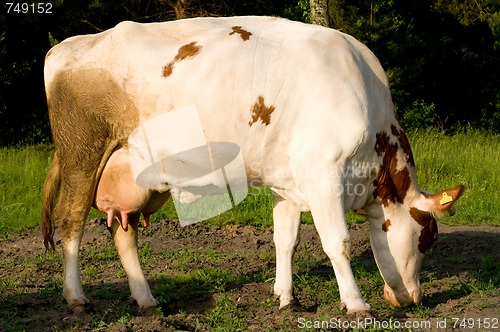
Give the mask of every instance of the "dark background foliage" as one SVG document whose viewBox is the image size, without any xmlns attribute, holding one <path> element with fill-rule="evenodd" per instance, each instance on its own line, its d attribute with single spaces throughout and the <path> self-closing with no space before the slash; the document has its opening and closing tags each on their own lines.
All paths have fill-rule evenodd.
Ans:
<svg viewBox="0 0 500 332">
<path fill-rule="evenodd" d="M 52 14 L 20 13 L 8 9 L 7 5 L 0 9 L 0 146 L 49 142 L 50 137 L 43 81 L 43 64 L 45 55 L 51 46 L 70 36 L 98 32 L 112 27 L 124 19 L 142 22 L 164 21 L 198 16 L 265 15 L 280 16 L 303 21 L 311 21 L 310 1 L 318 1 L 327 6 L 330 26 L 351 34 L 369 46 L 379 58 L 387 72 L 398 113 L 405 127 L 412 128 L 435 126 L 451 132 L 466 127 L 481 128 L 500 134 L 500 0 L 297 0 L 293 1 L 277 0 L 150 0 L 146 1 L 134 0 L 52 0 Z M 30 0 L 24 2 L 39 4 Z"/>
</svg>

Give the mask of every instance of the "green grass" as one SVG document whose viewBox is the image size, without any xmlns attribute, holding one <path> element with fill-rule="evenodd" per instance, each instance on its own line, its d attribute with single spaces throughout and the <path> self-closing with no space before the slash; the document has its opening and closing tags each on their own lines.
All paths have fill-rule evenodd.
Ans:
<svg viewBox="0 0 500 332">
<path fill-rule="evenodd" d="M 17 231 L 29 228 L 33 228 L 39 224 L 41 207 L 41 191 L 46 174 L 49 168 L 53 152 L 48 146 L 38 145 L 40 146 L 30 146 L 18 149 L 10 148 L 0 148 L 0 234 L 4 234 L 11 231 Z"/>
<path fill-rule="evenodd" d="M 434 130 L 412 132 L 408 135 L 414 153 L 420 186 L 423 190 L 436 191 L 455 186 L 460 183 L 465 185 L 466 191 L 457 205 L 458 213 L 452 217 L 445 217 L 440 221 L 450 224 L 481 224 L 500 225 L 500 193 L 498 189 L 500 184 L 500 164 L 498 160 L 500 153 L 500 136 L 479 131 L 471 131 L 449 136 Z M 53 153 L 50 146 L 40 145 L 20 148 L 0 148 L 0 234 L 8 234 L 9 232 L 32 228 L 38 226 L 41 206 L 41 190 Z M 269 189 L 258 188 L 250 190 L 244 202 L 232 209 L 205 222 L 222 226 L 235 223 L 266 227 L 272 225 L 272 195 Z M 153 221 L 178 218 L 171 198 L 164 207 L 152 217 Z M 347 218 L 350 223 L 361 222 L 365 219 L 349 212 Z M 312 223 L 311 213 L 305 213 L 302 218 L 304 223 Z M 104 215 L 94 211 L 89 218 Z"/>
<path fill-rule="evenodd" d="M 239 307 L 231 297 L 224 293 L 217 299 L 215 308 L 207 319 L 208 323 L 212 331 L 244 331 L 246 326 L 242 320 L 240 319 L 245 317 L 246 313 L 244 310 Z"/>
<path fill-rule="evenodd" d="M 467 188 L 457 204 L 457 213 L 454 217 L 447 216 L 439 221 L 449 224 L 481 224 L 500 225 L 500 165 L 499 161 L 500 155 L 500 135 L 496 135 L 478 131 L 468 131 L 449 136 L 434 130 L 409 133 L 409 140 L 414 154 L 420 188 L 424 190 L 433 192 L 453 187 L 461 183 Z"/>
</svg>

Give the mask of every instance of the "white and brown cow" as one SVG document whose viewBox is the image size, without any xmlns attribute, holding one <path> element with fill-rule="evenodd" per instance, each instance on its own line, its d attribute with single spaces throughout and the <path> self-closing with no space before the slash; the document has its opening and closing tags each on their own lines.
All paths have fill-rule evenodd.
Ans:
<svg viewBox="0 0 500 332">
<path fill-rule="evenodd" d="M 365 208 L 369 221 L 371 242 L 376 261 L 385 282 L 384 297 L 393 305 L 409 305 L 421 301 L 419 275 L 424 253 L 438 237 L 435 216 L 450 211 L 463 190 L 463 186 L 433 194 L 424 193 L 418 186 L 413 158 L 408 141 L 395 117 L 386 76 L 378 60 L 366 47 L 349 35 L 331 29 L 269 17 L 234 17 L 229 18 L 201 18 L 151 24 L 124 22 L 100 34 L 72 37 L 59 44 L 48 53 L 45 66 L 45 80 L 50 119 L 56 153 L 44 187 L 44 207 L 42 215 L 42 228 L 47 246 L 53 245 L 53 211 L 59 220 L 64 253 L 64 283 L 63 294 L 71 309 L 78 311 L 87 303 L 80 280 L 78 252 L 86 217 L 92 204 L 101 174 L 114 150 L 127 146 L 128 135 L 141 123 L 158 115 L 189 105 L 196 105 L 207 141 L 233 143 L 239 145 L 244 160 L 248 184 L 269 186 L 275 193 L 273 213 L 277 262 L 274 292 L 280 299 L 280 308 L 292 303 L 292 257 L 297 244 L 301 211 L 311 211 L 325 252 L 331 260 L 340 291 L 340 300 L 350 313 L 366 313 L 371 308 L 362 298 L 350 266 L 350 239 L 345 217 L 345 210 Z M 157 305 L 142 274 L 139 262 L 125 265 L 133 296 L 142 310 Z M 112 228 L 125 243 L 136 241 L 137 221 L 126 231 L 115 222 Z"/>
</svg>

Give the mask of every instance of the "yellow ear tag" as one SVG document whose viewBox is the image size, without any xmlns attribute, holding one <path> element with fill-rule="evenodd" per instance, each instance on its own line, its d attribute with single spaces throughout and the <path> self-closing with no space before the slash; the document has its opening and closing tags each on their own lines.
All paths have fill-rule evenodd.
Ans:
<svg viewBox="0 0 500 332">
<path fill-rule="evenodd" d="M 453 201 L 453 197 L 449 195 L 445 192 L 444 192 L 441 199 L 440 200 L 440 204 L 443 205 L 447 204 L 448 203 Z"/>
</svg>

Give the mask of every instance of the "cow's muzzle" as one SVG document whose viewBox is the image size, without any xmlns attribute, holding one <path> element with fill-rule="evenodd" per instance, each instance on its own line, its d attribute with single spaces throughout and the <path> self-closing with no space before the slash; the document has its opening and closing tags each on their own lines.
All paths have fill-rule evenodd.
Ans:
<svg viewBox="0 0 500 332">
<path fill-rule="evenodd" d="M 414 289 L 409 291 L 405 290 L 399 292 L 395 292 L 385 283 L 384 290 L 384 298 L 389 304 L 400 307 L 410 306 L 414 304 L 419 304 L 422 298 L 422 294 L 420 288 L 418 287 Z"/>
</svg>

